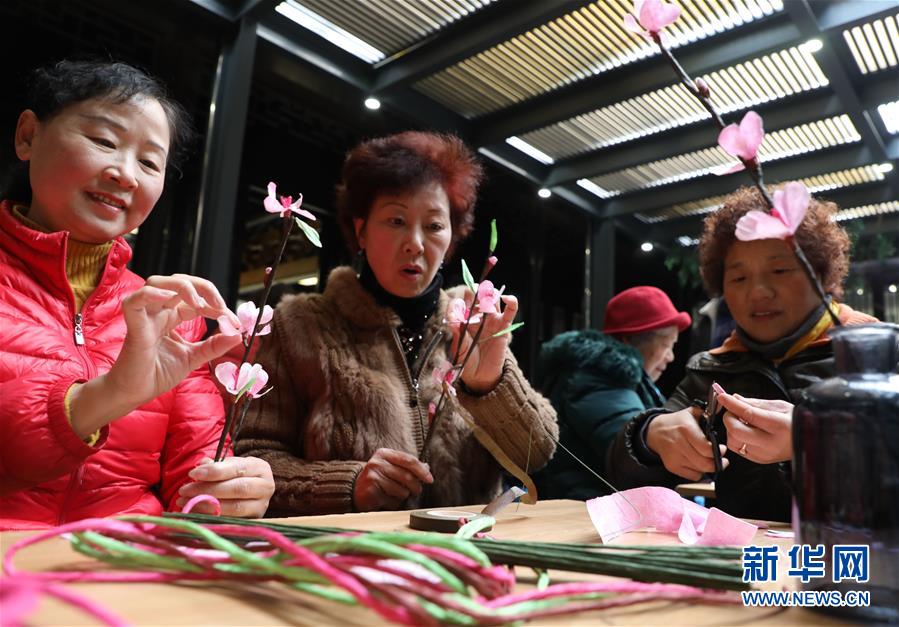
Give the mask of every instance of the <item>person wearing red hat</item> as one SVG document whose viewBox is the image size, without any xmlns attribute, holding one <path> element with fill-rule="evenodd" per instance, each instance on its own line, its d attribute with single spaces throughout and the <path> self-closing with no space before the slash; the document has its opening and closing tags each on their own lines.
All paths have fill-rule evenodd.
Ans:
<svg viewBox="0 0 899 627">
<path fill-rule="evenodd" d="M 543 471 L 534 476 L 541 498 L 563 498 L 584 500 L 609 493 L 609 488 L 577 460 L 585 462 L 598 474 L 604 474 L 607 452 L 619 429 L 633 416 L 666 402 L 655 383 L 673 358 L 673 348 L 679 333 L 691 325 L 690 314 L 677 311 L 664 291 L 652 286 L 637 286 L 623 291 L 610 300 L 606 308 L 603 332 L 591 329 L 563 333 L 542 345 L 536 382 L 557 411 L 561 444 L 573 454 L 558 452 Z"/>
<path fill-rule="evenodd" d="M 668 365 L 674 359 L 673 348 L 679 334 L 691 325 L 691 318 L 688 313 L 677 311 L 670 299 L 660 288 L 649 286 L 637 286 L 623 291 L 611 299 L 606 308 L 603 332 L 637 348 L 643 359 L 643 368 L 653 381 L 657 381 Z"/>
</svg>

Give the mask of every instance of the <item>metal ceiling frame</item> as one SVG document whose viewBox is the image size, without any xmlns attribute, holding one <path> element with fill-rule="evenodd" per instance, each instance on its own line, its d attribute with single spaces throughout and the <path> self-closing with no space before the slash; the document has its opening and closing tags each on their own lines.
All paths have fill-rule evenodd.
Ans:
<svg viewBox="0 0 899 627">
<path fill-rule="evenodd" d="M 413 81 L 584 5 L 589 0 L 546 0 L 523 4 L 500 1 L 458 21 L 373 67 L 272 11 L 279 0 L 187 0 L 236 24 L 245 17 L 260 17 L 260 36 L 322 71 L 357 88 L 361 97 L 372 95 L 417 122 L 444 131 L 454 132 L 536 185 L 546 186 L 592 216 L 627 216 L 621 207 L 646 206 L 639 198 L 645 191 L 633 192 L 634 201 L 617 198 L 604 201 L 569 183 L 712 145 L 715 131 L 707 120 L 663 131 L 648 137 L 602 148 L 546 166 L 505 145 L 506 137 L 521 134 L 672 84 L 674 76 L 659 54 L 592 77 L 471 121 L 412 89 Z M 826 40 L 825 48 L 815 54 L 831 86 L 754 107 L 764 113 L 768 129 L 784 128 L 844 111 L 849 114 L 874 157 L 866 163 L 897 158 L 880 139 L 879 130 L 867 112 L 889 93 L 889 79 L 881 76 L 865 81 L 859 96 L 834 51 L 829 35 L 892 11 L 888 2 L 832 3 L 817 18 L 807 0 L 785 2 L 785 10 L 723 33 L 682 46 L 678 55 L 683 65 L 696 76 L 801 43 L 816 36 Z M 666 203 L 678 184 L 664 186 Z M 845 163 L 848 168 L 862 163 Z"/>
<path fill-rule="evenodd" d="M 303 62 L 305 74 L 315 73 L 314 89 L 327 90 L 329 85 L 356 92 L 360 101 L 371 94 L 415 123 L 441 131 L 456 133 L 486 156 L 538 187 L 545 187 L 591 217 L 592 243 L 608 242 L 611 225 L 659 243 L 671 242 L 685 229 L 699 230 L 700 215 L 648 227 L 632 214 L 729 192 L 747 180 L 708 176 L 636 191 L 604 200 L 575 185 L 575 181 L 714 146 L 715 131 L 707 119 L 544 165 L 505 143 L 507 139 L 674 84 L 676 78 L 659 54 L 604 72 L 475 119 L 468 119 L 414 89 L 415 82 L 473 55 L 588 4 L 589 0 L 540 0 L 524 3 L 508 0 L 485 7 L 372 66 L 274 11 L 280 0 L 182 0 L 231 25 L 235 33 L 253 24 L 256 39 L 274 45 Z M 849 115 L 863 141 L 780 159 L 766 165 L 766 177 L 770 182 L 803 178 L 832 170 L 896 160 L 899 156 L 899 137 L 884 139 L 882 126 L 871 110 L 894 97 L 890 72 L 858 78 L 838 52 L 843 46 L 841 31 L 893 12 L 893 2 L 876 0 L 864 3 L 842 0 L 814 6 L 807 0 L 785 0 L 783 11 L 680 47 L 676 55 L 691 75 L 698 76 L 794 46 L 816 37 L 826 45 L 814 55 L 830 85 L 752 107 L 763 113 L 768 130 L 786 128 L 843 113 Z M 896 199 L 899 172 L 893 171 L 884 182 L 827 192 L 826 196 L 859 205 L 862 198 Z M 611 267 L 605 267 L 603 276 L 588 272 L 587 288 L 607 293 Z M 590 299 L 595 312 L 605 305 L 602 296 Z"/>
<path fill-rule="evenodd" d="M 464 59 L 589 3 L 590 0 L 540 0 L 536 2 L 500 2 L 492 4 L 463 19 L 456 21 L 424 40 L 375 64 L 376 76 L 371 87 L 372 93 L 378 96 L 407 87 L 419 79 L 444 69 Z"/>
<path fill-rule="evenodd" d="M 593 76 L 479 118 L 475 123 L 475 139 L 479 145 L 488 145 L 504 141 L 507 137 L 515 136 L 671 85 L 677 78 L 665 60 L 657 54 Z M 784 48 L 786 42 L 798 42 L 800 37 L 799 30 L 779 13 L 714 36 L 678 48 L 678 58 L 687 70 L 698 76 L 735 63 Z"/>
<path fill-rule="evenodd" d="M 867 111 L 886 101 L 891 87 L 895 96 L 895 78 L 882 75 L 867 80 L 862 95 L 857 94 L 833 49 L 833 41 L 827 40 L 823 49 L 814 54 L 831 85 L 752 108 L 764 114 L 766 128 L 771 131 L 846 112 L 879 162 L 899 158 L 899 141 L 896 151 L 886 149 Z M 581 178 L 590 177 L 681 154 L 714 145 L 715 130 L 710 121 L 706 120 L 658 133 L 645 138 L 602 148 L 556 162 L 551 169 L 546 186 L 558 185 Z M 691 55 L 679 55 L 685 68 L 696 76 L 751 58 L 801 43 L 815 37 L 823 38 L 841 28 L 845 22 L 830 18 L 831 31 L 811 30 L 807 0 L 792 0 L 784 4 L 803 18 L 798 26 L 789 22 L 781 23 L 764 30 L 767 34 L 775 33 L 775 37 L 793 34 L 788 41 L 782 40 L 773 45 L 767 37 L 730 35 L 728 46 L 734 57 L 727 59 L 716 51 L 715 64 L 693 65 L 691 58 L 702 59 L 703 53 L 691 51 Z M 655 70 L 637 71 L 642 83 L 627 82 L 622 91 L 620 83 L 616 83 L 616 90 L 601 101 L 593 100 L 595 110 L 670 84 L 672 77 L 670 70 L 665 64 L 666 80 L 661 84 L 652 76 Z M 885 9 L 881 3 L 870 3 L 868 12 L 852 11 L 852 22 L 869 20 L 896 9 Z M 719 42 L 729 34 L 725 33 L 710 39 L 712 43 Z M 498 131 L 495 126 L 488 138 L 496 140 Z M 554 110 L 553 102 L 542 105 L 548 110 Z M 757 23 L 773 22 L 775 15 Z M 513 131 L 515 120 L 505 128 Z M 871 6 L 877 7 L 878 11 L 870 11 Z M 485 139 L 485 135 L 475 135 L 480 139 Z M 654 58 L 657 66 L 661 60 Z"/>
<path fill-rule="evenodd" d="M 711 119 L 681 127 L 681 132 L 677 133 L 676 141 L 672 141 L 672 134 L 664 131 L 639 139 L 607 147 L 558 162 L 551 168 L 547 180 L 548 185 L 553 186 L 583 178 L 588 178 L 695 151 L 713 146 L 718 131 Z M 766 130 L 770 131 L 799 125 L 843 113 L 841 102 L 835 94 L 822 93 L 826 88 L 812 91 L 753 107 L 764 119 Z M 784 108 L 785 102 L 792 106 Z"/>
<path fill-rule="evenodd" d="M 701 197 L 724 195 L 743 185 L 751 185 L 751 180 L 742 172 L 722 176 L 708 175 L 702 178 L 693 178 L 666 185 L 639 190 L 607 200 L 603 209 L 602 217 L 614 217 L 652 210 L 697 199 L 697 188 L 702 187 Z M 862 143 L 856 142 L 797 155 L 792 157 L 766 163 L 763 170 L 767 184 L 804 178 L 832 170 L 837 163 L 841 169 L 876 163 L 870 149 Z"/>
<path fill-rule="evenodd" d="M 825 44 L 816 54 L 819 65 L 829 80 L 831 87 L 842 102 L 846 111 L 866 145 L 878 161 L 884 161 L 888 158 L 883 141 L 856 92 L 847 72 L 836 53 L 831 36 L 833 32 L 822 29 L 812 9 L 807 0 L 791 0 L 784 4 L 785 10 L 807 38 L 822 38 Z M 895 4 L 890 10 L 895 12 Z"/>
<path fill-rule="evenodd" d="M 899 198 L 899 185 L 892 184 L 888 181 L 881 181 L 831 189 L 816 193 L 818 197 L 834 202 L 842 208 L 850 208 L 889 201 Z M 649 230 L 643 234 L 649 241 L 674 241 L 681 236 L 697 237 L 701 230 L 701 221 L 707 213 L 675 218 L 662 222 L 651 224 L 640 223 L 643 228 Z"/>
</svg>

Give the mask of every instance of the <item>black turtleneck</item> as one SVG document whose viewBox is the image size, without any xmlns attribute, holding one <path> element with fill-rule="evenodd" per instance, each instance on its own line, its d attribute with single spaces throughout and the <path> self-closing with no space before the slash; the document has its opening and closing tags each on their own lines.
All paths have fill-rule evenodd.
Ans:
<svg viewBox="0 0 899 627">
<path fill-rule="evenodd" d="M 423 337 L 422 333 L 425 323 L 436 311 L 443 280 L 442 275 L 438 272 L 428 287 L 419 295 L 412 297 L 401 297 L 390 293 L 381 286 L 367 262 L 364 262 L 359 278 L 360 283 L 375 299 L 379 305 L 390 308 L 400 317 L 402 323 L 398 331 L 407 362 L 411 367 L 418 355 Z"/>
<path fill-rule="evenodd" d="M 771 343 L 761 343 L 754 340 L 741 328 L 737 326 L 736 333 L 741 342 L 751 351 L 756 353 L 771 361 L 782 358 L 791 348 L 815 326 L 825 312 L 825 304 L 820 304 L 794 332 Z M 831 299 L 828 298 L 828 305 Z"/>
</svg>

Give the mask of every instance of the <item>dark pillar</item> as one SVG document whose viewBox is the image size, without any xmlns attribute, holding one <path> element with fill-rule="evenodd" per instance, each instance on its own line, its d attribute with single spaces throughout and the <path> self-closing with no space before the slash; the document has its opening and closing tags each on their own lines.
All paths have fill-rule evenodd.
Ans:
<svg viewBox="0 0 899 627">
<path fill-rule="evenodd" d="M 545 310 L 542 284 L 547 232 L 545 228 L 544 208 L 538 206 L 531 209 L 531 220 L 527 230 L 529 267 L 528 292 L 529 296 L 524 318 L 532 327 L 526 335 L 528 342 L 527 350 L 528 358 L 528 367 L 526 371 L 529 379 L 533 381 L 536 375 L 536 370 L 539 348 L 544 335 L 545 323 Z"/>
<path fill-rule="evenodd" d="M 237 212 L 238 185 L 256 45 L 256 20 L 243 19 L 239 24 L 233 39 L 225 45 L 219 59 L 211 103 L 196 229 L 191 266 L 192 273 L 209 279 L 217 286 L 228 303 L 233 306 L 236 293 L 232 268 L 234 232 Z"/>
<path fill-rule="evenodd" d="M 605 306 L 614 294 L 615 256 L 615 225 L 613 219 L 590 219 L 587 237 L 585 261 L 585 328 L 601 328 L 603 321 Z"/>
</svg>

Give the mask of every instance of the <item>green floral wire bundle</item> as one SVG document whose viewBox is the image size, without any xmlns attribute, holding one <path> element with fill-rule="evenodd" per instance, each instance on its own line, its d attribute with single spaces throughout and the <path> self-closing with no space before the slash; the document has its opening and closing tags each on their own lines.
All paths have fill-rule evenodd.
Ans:
<svg viewBox="0 0 899 627">
<path fill-rule="evenodd" d="M 495 564 L 483 548 L 497 543 L 470 540 L 484 521 L 471 522 L 453 538 L 441 534 L 358 532 L 321 533 L 298 539 L 281 532 L 281 528 L 237 519 L 213 518 L 217 523 L 148 516 L 128 516 L 115 519 L 89 519 L 72 523 L 20 540 L 4 556 L 4 623 L 20 624 L 42 595 L 49 594 L 77 606 L 108 625 L 126 624 L 106 609 L 59 587 L 58 583 L 125 582 L 160 583 L 190 581 L 278 582 L 293 590 L 343 604 L 365 606 L 390 622 L 412 625 L 497 625 L 658 600 L 677 600 L 718 604 L 737 604 L 740 597 L 726 592 L 705 590 L 688 585 L 632 582 L 567 583 L 514 593 L 515 571 Z M 109 565 L 111 569 L 39 572 L 20 572 L 13 564 L 15 556 L 24 548 L 57 536 L 68 537 L 74 550 Z M 672 547 L 618 548 L 607 557 L 624 563 L 642 555 L 655 553 L 660 564 L 671 558 Z M 691 558 L 695 570 L 703 564 L 728 560 L 703 557 L 723 551 L 705 548 Z M 521 545 L 535 555 L 549 551 L 549 545 Z M 739 577 L 732 577 L 728 585 L 718 587 L 742 588 Z M 195 497 L 186 508 L 212 497 Z M 565 547 L 570 562 L 576 546 Z M 308 534 L 312 528 L 297 528 Z"/>
<path fill-rule="evenodd" d="M 641 546 L 511 541 L 473 537 L 470 541 L 494 563 L 533 568 L 537 570 L 554 570 L 630 578 L 636 581 L 676 583 L 714 589 L 739 590 L 748 588 L 742 579 L 741 552 L 740 548 L 724 547 L 673 545 L 669 546 Z M 182 514 L 172 513 L 165 516 L 207 524 L 225 521 L 232 525 L 261 526 L 277 531 L 294 540 L 303 540 L 326 534 L 337 534 L 352 531 L 343 528 L 302 526 L 196 514 Z M 486 516 L 479 516 L 471 521 L 465 529 L 470 530 L 479 525 L 492 525 L 496 520 Z"/>
</svg>

